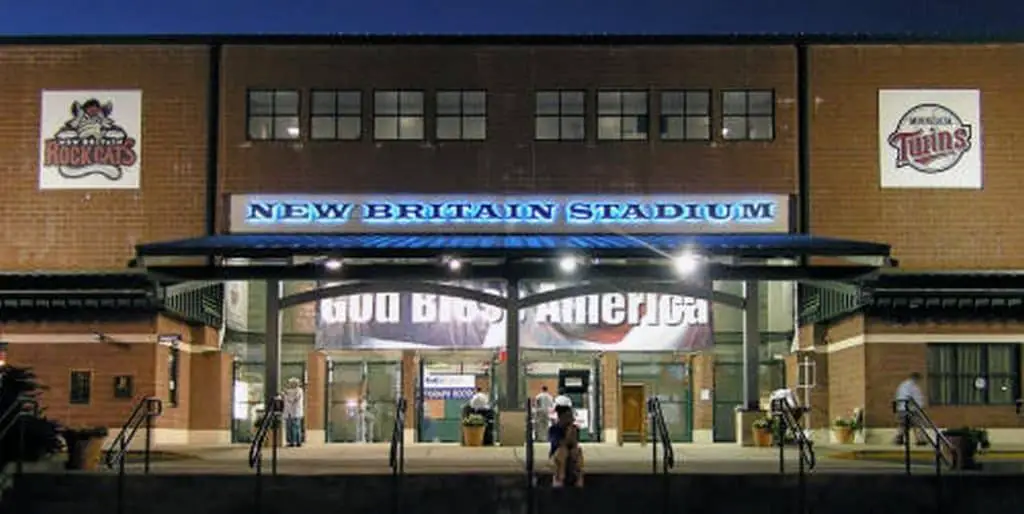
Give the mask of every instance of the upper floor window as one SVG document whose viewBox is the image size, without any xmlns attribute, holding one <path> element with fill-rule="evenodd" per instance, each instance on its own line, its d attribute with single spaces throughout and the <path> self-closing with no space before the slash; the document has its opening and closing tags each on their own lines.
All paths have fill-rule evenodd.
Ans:
<svg viewBox="0 0 1024 514">
<path fill-rule="evenodd" d="M 362 97 L 361 91 L 345 91 L 321 90 L 311 92 L 311 139 L 318 140 L 359 140 L 362 132 L 362 107 L 361 103 Z"/>
<path fill-rule="evenodd" d="M 538 91 L 536 95 L 535 116 L 535 139 L 540 140 L 555 140 L 578 141 L 585 139 L 585 91 Z"/>
<path fill-rule="evenodd" d="M 300 137 L 299 114 L 300 110 L 299 105 L 300 93 L 295 90 L 249 90 L 247 97 L 247 132 L 249 140 L 296 140 Z"/>
<path fill-rule="evenodd" d="M 374 95 L 374 139 L 379 140 L 424 140 L 424 93 L 420 91 L 396 90 L 376 91 Z"/>
<path fill-rule="evenodd" d="M 599 91 L 597 95 L 598 101 L 598 140 L 627 140 L 634 141 L 647 139 L 649 123 L 648 110 L 648 93 L 644 91 Z"/>
<path fill-rule="evenodd" d="M 928 344 L 927 379 L 929 403 L 935 405 L 964 405 L 973 404 L 1012 405 L 1020 395 L 1020 346 L 1016 344 Z"/>
<path fill-rule="evenodd" d="M 436 98 L 437 119 L 436 134 L 437 140 L 486 140 L 487 107 L 486 91 L 438 91 Z"/>
<path fill-rule="evenodd" d="M 743 90 L 741 91 L 723 91 L 722 96 L 722 110 L 723 118 L 722 137 L 726 140 L 774 140 L 775 109 L 774 90 Z"/>
<path fill-rule="evenodd" d="M 710 91 L 702 90 L 692 90 L 690 91 L 665 91 L 661 93 L 660 129 L 662 140 L 683 140 L 706 141 L 711 139 L 711 110 Z"/>
<path fill-rule="evenodd" d="M 92 371 L 88 370 L 73 370 L 70 372 L 69 389 L 69 402 L 72 404 L 89 404 L 91 400 L 91 389 Z"/>
</svg>

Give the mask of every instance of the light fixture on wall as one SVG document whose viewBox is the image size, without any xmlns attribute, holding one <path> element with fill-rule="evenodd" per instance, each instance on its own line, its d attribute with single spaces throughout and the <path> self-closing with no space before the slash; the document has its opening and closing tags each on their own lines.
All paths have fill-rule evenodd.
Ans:
<svg viewBox="0 0 1024 514">
<path fill-rule="evenodd" d="M 450 257 L 446 259 L 446 265 L 450 272 L 457 272 L 461 270 L 463 266 L 463 262 L 459 259 L 455 257 Z"/>
<path fill-rule="evenodd" d="M 324 262 L 324 266 L 327 270 L 334 271 L 340 270 L 342 266 L 341 260 L 335 259 L 329 259 Z"/>
</svg>

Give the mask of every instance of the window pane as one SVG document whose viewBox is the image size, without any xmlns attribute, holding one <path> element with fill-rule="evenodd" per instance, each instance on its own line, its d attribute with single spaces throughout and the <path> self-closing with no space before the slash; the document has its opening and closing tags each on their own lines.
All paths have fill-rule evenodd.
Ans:
<svg viewBox="0 0 1024 514">
<path fill-rule="evenodd" d="M 486 92 L 482 91 L 471 91 L 463 93 L 462 115 L 486 115 Z"/>
<path fill-rule="evenodd" d="M 420 115 L 424 113 L 423 100 L 423 93 L 418 91 L 400 91 L 399 104 L 401 114 L 412 115 Z"/>
<path fill-rule="evenodd" d="M 424 130 L 423 123 L 423 118 L 418 116 L 402 116 L 399 121 L 399 139 L 404 140 L 419 140 L 423 139 Z"/>
<path fill-rule="evenodd" d="M 774 127 L 773 118 L 769 116 L 760 116 L 756 117 L 752 117 L 748 119 L 749 137 L 752 140 L 770 140 L 774 138 Z"/>
<path fill-rule="evenodd" d="M 710 115 L 710 93 L 706 91 L 691 91 L 686 93 L 686 113 L 692 115 Z"/>
<path fill-rule="evenodd" d="M 318 115 L 333 115 L 335 112 L 335 102 L 336 94 L 332 91 L 313 91 L 311 99 L 311 114 L 315 116 Z"/>
<path fill-rule="evenodd" d="M 1013 404 L 1017 396 L 1017 387 L 1015 381 L 1007 377 L 993 377 L 988 380 L 989 396 L 989 402 L 993 404 Z"/>
<path fill-rule="evenodd" d="M 295 91 L 276 91 L 274 101 L 274 115 L 290 115 L 297 116 L 299 113 L 299 94 Z"/>
<path fill-rule="evenodd" d="M 1008 345 L 990 345 L 988 348 L 988 367 L 987 374 L 992 375 L 1000 375 L 998 374 L 1012 375 L 1016 374 L 1016 370 L 1017 364 L 1014 359 L 1015 347 Z"/>
<path fill-rule="evenodd" d="M 583 140 L 585 137 L 584 118 L 581 116 L 570 116 L 561 118 L 561 139 L 568 140 Z"/>
<path fill-rule="evenodd" d="M 622 111 L 622 93 L 613 91 L 611 92 L 598 92 L 598 115 L 619 115 Z"/>
<path fill-rule="evenodd" d="M 361 106 L 361 92 L 357 91 L 346 91 L 337 93 L 337 114 L 357 115 L 361 115 L 362 111 Z"/>
<path fill-rule="evenodd" d="M 617 140 L 622 138 L 622 126 L 621 119 L 617 116 L 612 116 L 608 117 L 598 117 L 598 138 L 604 140 Z"/>
<path fill-rule="evenodd" d="M 467 117 L 463 119 L 463 139 L 470 140 L 486 140 L 486 117 L 478 116 L 473 117 Z"/>
<path fill-rule="evenodd" d="M 953 404 L 955 401 L 955 377 L 937 375 L 935 376 L 929 376 L 928 382 L 929 394 L 929 402 L 935 404 Z"/>
<path fill-rule="evenodd" d="M 723 99 L 722 109 L 724 115 L 741 115 L 746 114 L 746 104 L 747 94 L 743 91 L 729 91 L 723 93 L 722 97 Z"/>
<path fill-rule="evenodd" d="M 725 116 L 723 119 L 723 126 L 722 133 L 723 139 L 730 140 L 739 140 L 746 139 L 747 131 L 746 118 L 735 116 Z"/>
<path fill-rule="evenodd" d="M 536 114 L 547 115 L 555 115 L 559 114 L 559 110 L 560 96 L 558 92 L 536 92 Z"/>
<path fill-rule="evenodd" d="M 250 115 L 269 115 L 273 113 L 273 95 L 271 92 L 261 91 L 254 91 L 249 92 L 248 107 Z"/>
<path fill-rule="evenodd" d="M 380 114 L 389 115 L 398 114 L 398 93 L 394 91 L 379 91 L 374 93 L 374 110 L 375 114 Z"/>
<path fill-rule="evenodd" d="M 957 379 L 957 396 L 959 404 L 979 404 L 984 402 L 984 391 L 975 387 L 975 383 L 976 377 L 970 375 L 969 377 L 961 375 Z"/>
<path fill-rule="evenodd" d="M 452 140 L 461 138 L 461 126 L 459 117 L 450 116 L 448 117 L 441 117 L 437 118 L 436 137 L 440 139 Z"/>
<path fill-rule="evenodd" d="M 459 92 L 446 91 L 437 93 L 437 113 L 443 115 L 458 115 L 461 111 L 461 106 L 460 102 L 462 94 Z"/>
<path fill-rule="evenodd" d="M 648 118 L 645 116 L 625 116 L 622 120 L 623 139 L 630 140 L 644 140 L 647 138 L 648 126 Z"/>
<path fill-rule="evenodd" d="M 335 130 L 335 118 L 331 116 L 320 116 L 311 118 L 311 133 L 310 135 L 312 139 L 334 139 L 336 135 Z"/>
<path fill-rule="evenodd" d="M 248 124 L 248 137 L 252 140 L 267 140 L 272 138 L 272 118 L 268 117 L 250 117 Z"/>
<path fill-rule="evenodd" d="M 773 114 L 773 93 L 770 91 L 751 91 L 748 95 L 748 114 L 755 115 L 769 115 Z"/>
<path fill-rule="evenodd" d="M 661 137 L 664 139 L 682 139 L 684 136 L 684 122 L 682 116 L 661 116 Z"/>
<path fill-rule="evenodd" d="M 574 91 L 570 92 L 561 92 L 561 114 L 584 114 L 584 92 Z"/>
<path fill-rule="evenodd" d="M 685 127 L 686 138 L 692 140 L 710 140 L 710 117 L 700 116 L 690 116 L 686 118 Z"/>
<path fill-rule="evenodd" d="M 647 92 L 627 92 L 622 94 L 623 114 L 642 115 L 646 115 L 648 107 L 647 104 Z"/>
<path fill-rule="evenodd" d="M 374 119 L 374 138 L 381 140 L 393 140 L 398 138 L 398 118 L 393 116 L 379 116 Z"/>
<path fill-rule="evenodd" d="M 539 140 L 555 140 L 559 138 L 559 117 L 548 116 L 546 117 L 537 117 L 535 120 L 535 138 Z"/>
<path fill-rule="evenodd" d="M 298 139 L 300 135 L 299 122 L 299 117 L 282 116 L 274 117 L 274 138 L 289 140 Z"/>
<path fill-rule="evenodd" d="M 984 374 L 984 370 L 982 366 L 983 345 L 965 345 L 957 345 L 957 367 L 956 372 L 963 376 L 969 376 L 972 382 L 976 377 Z"/>
<path fill-rule="evenodd" d="M 929 346 L 928 359 L 928 369 L 929 373 L 942 374 L 955 374 L 955 355 L 954 353 L 955 347 L 951 346 L 935 345 Z"/>
<path fill-rule="evenodd" d="M 664 115 L 678 115 L 684 113 L 685 101 L 685 94 L 682 92 L 663 92 L 661 96 L 661 113 Z"/>
<path fill-rule="evenodd" d="M 337 138 L 344 140 L 356 140 L 362 138 L 361 129 L 361 118 L 354 116 L 346 116 L 337 119 Z"/>
</svg>

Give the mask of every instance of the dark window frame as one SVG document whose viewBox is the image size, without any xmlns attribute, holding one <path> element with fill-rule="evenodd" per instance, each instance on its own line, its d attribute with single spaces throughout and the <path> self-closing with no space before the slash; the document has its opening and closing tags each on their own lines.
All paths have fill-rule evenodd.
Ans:
<svg viewBox="0 0 1024 514">
<path fill-rule="evenodd" d="M 992 406 L 1013 405 L 1017 398 L 1021 398 L 1021 346 L 1017 343 L 928 343 L 926 351 L 926 366 L 928 385 L 927 397 L 930 405 L 963 406 L 973 405 Z M 984 398 L 979 402 L 973 402 L 960 399 L 958 383 L 962 380 L 967 379 L 973 380 L 979 377 L 984 377 L 987 385 L 982 393 Z M 1012 373 L 1002 373 L 992 374 L 990 367 L 990 350 L 995 347 L 1011 348 Z M 968 375 L 960 372 L 959 368 L 960 350 L 969 347 L 981 347 L 980 367 L 979 372 Z M 1002 379 L 1010 379 L 1013 383 L 1012 398 L 1004 402 L 993 402 L 991 396 L 991 385 L 994 381 L 993 378 Z M 933 367 L 933 351 L 949 351 L 952 350 L 953 372 L 947 373 L 935 371 Z M 933 385 L 939 381 L 951 381 L 951 400 L 947 402 L 942 401 L 934 393 Z"/>
<path fill-rule="evenodd" d="M 94 377 L 93 370 L 89 369 L 71 369 L 69 372 L 69 403 L 73 405 L 89 405 L 91 401 L 92 386 Z M 76 377 L 83 375 L 86 377 L 85 390 L 78 389 L 76 385 Z"/>
<path fill-rule="evenodd" d="M 588 94 L 586 89 L 539 89 L 534 91 L 533 99 L 534 111 L 534 140 L 542 142 L 583 142 L 587 141 L 588 130 L 586 117 L 587 117 Z M 546 93 L 558 93 L 558 112 L 554 114 L 539 113 L 537 107 L 537 101 L 540 95 Z M 539 138 L 537 134 L 537 121 L 541 119 L 556 119 L 558 122 L 558 135 L 554 138 Z M 583 101 L 583 108 L 581 113 L 564 113 L 564 100 L 563 95 L 567 93 L 581 94 Z M 578 119 L 582 122 L 583 130 L 581 137 L 566 137 L 563 135 L 562 124 L 565 119 Z"/>
<path fill-rule="evenodd" d="M 595 112 L 597 127 L 595 136 L 597 141 L 606 142 L 618 142 L 641 143 L 650 141 L 651 101 L 651 92 L 643 89 L 610 89 L 606 88 L 597 90 L 595 94 Z M 629 114 L 625 113 L 623 96 L 628 93 L 643 93 L 645 100 L 644 114 Z M 628 139 L 624 137 L 625 131 L 624 119 L 638 117 L 642 119 L 645 128 L 642 138 L 634 139 Z M 601 114 L 601 93 L 614 94 L 619 94 L 618 114 Z M 619 129 L 617 137 L 602 137 L 600 128 L 602 119 L 619 119 Z"/>
<path fill-rule="evenodd" d="M 358 142 L 364 139 L 365 128 L 364 120 L 365 104 L 364 93 L 361 89 L 349 88 L 336 89 L 326 88 L 316 88 L 309 91 L 309 111 L 308 128 L 309 140 L 315 142 Z M 358 113 L 340 113 L 338 99 L 338 93 L 358 93 Z M 331 93 L 333 101 L 333 109 L 332 114 L 317 114 L 314 108 L 314 99 L 318 93 Z M 354 119 L 358 121 L 359 130 L 355 138 L 343 138 L 338 136 L 337 123 L 343 119 Z M 312 128 L 315 119 L 333 119 L 334 137 L 318 137 Z"/>
<path fill-rule="evenodd" d="M 486 141 L 488 136 L 488 127 L 489 95 L 487 90 L 483 89 L 440 89 L 435 91 L 434 97 L 435 107 L 435 124 L 434 131 L 436 140 L 447 142 L 455 141 L 478 142 Z M 483 114 L 466 114 L 464 105 L 466 93 L 482 93 L 484 98 L 483 109 Z M 443 93 L 459 93 L 459 105 L 457 114 L 445 113 L 440 112 L 440 107 L 439 96 Z M 465 135 L 465 125 L 467 118 L 482 118 L 484 125 L 484 138 L 467 138 Z M 459 119 L 459 137 L 453 138 L 441 137 L 439 129 L 440 125 L 442 119 Z"/>
<path fill-rule="evenodd" d="M 176 345 L 172 345 L 169 349 L 168 372 L 168 403 L 169 407 L 177 407 L 179 402 L 180 378 L 180 372 L 181 350 Z"/>
<path fill-rule="evenodd" d="M 775 140 L 777 131 L 776 122 L 776 93 L 774 88 L 756 88 L 754 89 L 728 89 L 720 91 L 720 104 L 722 108 L 721 118 L 722 126 L 722 140 L 729 142 L 771 142 Z M 771 110 L 769 114 L 750 114 L 750 97 L 751 93 L 769 93 Z M 751 119 L 769 119 L 771 128 L 771 137 L 765 138 L 750 138 L 750 123 Z M 742 137 L 726 137 L 724 133 L 726 122 L 729 118 L 743 119 L 746 127 L 746 134 Z M 731 93 L 744 93 L 744 106 L 743 113 L 726 113 L 726 95 Z"/>
<path fill-rule="evenodd" d="M 269 88 L 250 88 L 246 90 L 245 132 L 247 142 L 294 142 L 301 141 L 302 137 L 301 128 L 302 124 L 301 115 L 302 93 L 301 89 Z M 276 130 L 278 118 L 293 118 L 297 118 L 297 126 L 301 129 L 298 137 L 279 137 Z M 258 93 L 270 93 L 272 100 L 270 114 L 255 114 L 251 112 L 252 95 Z M 254 118 L 268 118 L 271 122 L 270 138 L 253 138 L 250 129 L 250 124 Z M 277 113 L 277 93 L 289 93 L 296 93 L 296 113 Z"/>
<path fill-rule="evenodd" d="M 713 140 L 713 111 L 714 107 L 713 96 L 713 90 L 709 88 L 701 89 L 670 89 L 658 91 L 660 104 L 659 121 L 659 137 L 661 141 L 670 142 L 708 142 Z M 689 93 L 704 93 L 707 98 L 707 107 L 705 114 L 691 114 L 687 112 Z M 690 137 L 686 129 L 688 119 L 706 119 L 708 124 L 708 132 L 706 136 L 698 137 Z M 664 114 L 665 94 L 681 94 L 683 101 L 682 113 Z M 683 134 L 681 138 L 667 136 L 667 123 L 668 119 L 681 119 L 683 128 Z"/>
<path fill-rule="evenodd" d="M 427 97 L 425 89 L 375 89 L 371 92 L 372 108 L 372 126 L 370 127 L 373 141 L 388 142 L 411 142 L 420 143 L 427 140 L 426 122 L 427 120 Z M 376 98 L 379 93 L 397 93 L 397 112 L 393 114 L 381 114 L 377 112 L 377 105 Z M 420 137 L 407 139 L 401 137 L 402 132 L 400 120 L 403 118 L 419 118 L 422 126 L 422 133 Z M 401 97 L 402 93 L 418 93 L 421 97 L 421 108 L 419 114 L 407 114 L 403 113 Z M 396 120 L 397 124 L 396 138 L 379 138 L 377 134 L 377 120 L 380 118 L 392 118 Z"/>
</svg>

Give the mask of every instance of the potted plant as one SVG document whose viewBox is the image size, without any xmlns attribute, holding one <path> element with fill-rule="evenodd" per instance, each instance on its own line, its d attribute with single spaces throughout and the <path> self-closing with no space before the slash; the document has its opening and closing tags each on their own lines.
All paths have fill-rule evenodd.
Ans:
<svg viewBox="0 0 1024 514">
<path fill-rule="evenodd" d="M 953 468 L 967 470 L 981 468 L 976 459 L 976 455 L 990 448 L 987 430 L 968 427 L 944 430 L 943 435 L 948 439 L 951 444 L 953 452 Z"/>
<path fill-rule="evenodd" d="M 752 429 L 754 445 L 758 447 L 769 447 L 772 445 L 773 429 L 775 424 L 773 419 L 769 416 L 762 416 L 754 421 L 752 425 Z"/>
<path fill-rule="evenodd" d="M 462 419 L 463 437 L 463 441 L 466 446 L 476 447 L 483 446 L 484 437 L 486 426 L 486 419 L 483 415 L 477 414 L 469 414 Z"/>
<path fill-rule="evenodd" d="M 849 444 L 853 443 L 856 433 L 861 429 L 858 416 L 848 418 L 844 417 L 837 417 L 833 422 L 832 430 L 837 442 L 841 444 Z"/>
</svg>

